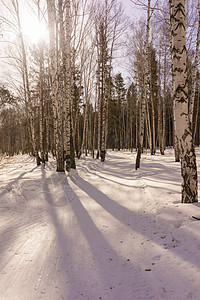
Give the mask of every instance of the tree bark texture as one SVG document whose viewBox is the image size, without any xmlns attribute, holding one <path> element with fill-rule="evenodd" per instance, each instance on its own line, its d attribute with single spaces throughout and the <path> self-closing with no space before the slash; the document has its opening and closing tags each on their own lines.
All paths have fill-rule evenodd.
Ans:
<svg viewBox="0 0 200 300">
<path fill-rule="evenodd" d="M 57 64 L 58 56 L 56 43 L 55 24 L 56 17 L 55 6 L 55 0 L 47 0 L 48 23 L 49 29 L 49 48 L 51 76 L 51 93 L 53 106 L 54 122 L 54 129 L 56 148 L 57 172 L 64 172 L 64 163 L 63 142 L 63 134 L 62 109 L 61 100 L 62 98 L 59 92 L 58 66 Z"/>
<path fill-rule="evenodd" d="M 175 132 L 176 138 L 179 144 L 181 163 L 182 189 L 182 202 L 185 203 L 197 202 L 198 200 L 197 172 L 195 151 L 190 124 L 188 106 L 188 91 L 187 68 L 186 66 L 187 62 L 187 56 L 185 36 L 185 0 L 169 0 L 171 8 L 171 25 L 172 47 L 172 55 L 173 77 L 174 106 L 175 112 L 176 131 Z"/>
</svg>

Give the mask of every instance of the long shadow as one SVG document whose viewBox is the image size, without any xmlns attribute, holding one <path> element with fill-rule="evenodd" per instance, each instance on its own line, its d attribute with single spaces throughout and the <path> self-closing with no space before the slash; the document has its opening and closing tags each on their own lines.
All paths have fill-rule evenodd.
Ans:
<svg viewBox="0 0 200 300">
<path fill-rule="evenodd" d="M 86 181 L 77 174 L 75 176 L 71 175 L 70 174 L 71 181 L 75 184 L 82 190 L 86 193 L 94 200 L 100 205 L 113 216 L 117 219 L 119 219 L 119 215 L 122 215 L 128 217 L 127 222 L 126 220 L 125 225 L 129 226 L 129 218 L 133 218 L 133 212 L 122 206 L 113 200 L 109 198 L 103 193 L 95 187 L 88 182 Z M 135 230 L 134 227 L 133 230 Z"/>
<path fill-rule="evenodd" d="M 84 207 L 77 196 L 76 201 L 71 202 L 71 206 L 76 216 L 79 223 L 81 229 L 87 241 L 95 263 L 97 264 L 99 277 L 97 279 L 101 281 L 100 287 L 104 287 L 103 295 L 94 293 L 94 295 L 90 295 L 89 299 L 97 299 L 93 296 L 99 297 L 99 299 L 104 299 L 104 295 L 108 294 L 109 295 L 107 299 L 122 299 L 127 300 L 140 298 L 138 291 L 140 287 L 136 286 L 135 282 L 137 283 L 143 281 L 143 295 L 146 294 L 146 299 L 151 299 L 151 292 L 149 291 L 144 279 L 141 274 L 139 265 L 135 262 L 131 261 L 128 257 L 126 258 L 119 255 L 111 246 L 105 238 L 103 234 L 97 228 L 95 224 L 90 216 L 88 212 Z M 130 294 L 128 296 L 128 286 L 130 290 L 130 285 L 132 286 L 132 290 L 129 291 Z M 119 241 L 119 248 L 120 246 L 120 239 Z"/>
<path fill-rule="evenodd" d="M 50 216 L 56 233 L 56 237 L 58 249 L 59 250 L 61 251 L 61 258 L 64 257 L 70 257 L 71 254 L 72 256 L 72 252 L 69 246 L 71 243 L 70 239 L 68 239 L 66 232 L 63 227 L 61 222 L 59 219 L 58 213 L 56 207 L 53 206 L 54 200 L 50 191 L 49 185 L 47 180 L 46 173 L 44 169 L 42 169 L 42 180 L 45 185 L 44 199 L 46 202 L 48 206 L 47 208 Z M 62 270 L 63 276 L 66 271 L 70 279 L 70 289 L 72 289 L 71 284 L 72 281 L 73 283 L 76 279 L 76 276 L 73 269 L 72 270 L 71 268 L 70 273 L 66 270 Z M 69 284 L 67 284 L 66 290 L 62 290 L 62 287 L 60 292 L 66 295 L 69 287 Z M 58 273 L 58 271 L 55 266 L 55 275 L 57 271 Z M 70 261 L 66 262 L 70 265 Z M 63 268 L 65 268 L 65 264 L 64 263 Z M 65 173 L 61 175 L 65 176 Z M 55 194 L 54 197 L 56 196 Z"/>
<path fill-rule="evenodd" d="M 81 277 L 82 273 L 78 272 L 75 265 L 73 247 L 76 248 L 76 237 L 72 238 L 67 234 L 69 229 L 65 230 L 65 226 L 67 226 L 67 215 L 65 220 L 63 220 L 63 215 L 67 214 L 66 210 L 64 212 L 64 207 L 60 211 L 54 206 L 56 194 L 52 195 L 50 188 L 50 184 L 47 179 L 45 170 L 42 170 L 42 180 L 45 184 L 45 189 L 44 198 L 48 205 L 48 211 L 52 221 L 55 231 L 56 235 L 55 239 L 57 244 L 54 243 L 54 247 L 56 244 L 56 251 L 60 252 L 59 262 L 57 267 L 58 269 L 55 268 L 55 273 L 56 275 L 55 280 L 56 282 L 56 277 L 62 275 L 66 282 L 66 287 L 61 286 L 61 296 L 65 299 L 75 299 L 73 297 L 75 292 L 78 293 L 77 290 L 80 290 L 79 298 L 83 297 L 85 291 L 80 289 L 83 289 L 82 285 L 83 285 Z M 65 181 L 65 185 L 68 185 L 67 176 L 64 174 L 55 173 L 60 179 Z M 68 213 L 70 213 L 69 200 L 68 202 L 66 197 L 66 202 Z M 77 202 L 77 198 L 72 200 Z M 63 189 L 63 192 L 66 193 L 66 190 Z M 87 274 L 87 270 L 85 273 Z"/>
<path fill-rule="evenodd" d="M 105 294 L 109 295 L 109 299 L 119 299 L 128 300 L 132 299 L 134 292 L 139 294 L 141 292 L 136 292 L 138 288 L 134 282 L 139 280 L 143 283 L 143 287 L 147 296 L 147 299 L 152 299 L 149 294 L 148 287 L 145 283 L 144 279 L 141 274 L 139 267 L 127 258 L 120 257 L 113 248 L 112 248 L 103 235 L 97 228 L 89 214 L 82 204 L 77 196 L 71 188 L 70 195 L 73 199 L 73 201 L 68 201 L 69 206 L 65 209 L 69 212 L 70 208 L 75 216 L 84 237 L 86 238 L 87 242 L 84 242 L 84 238 L 74 235 L 73 239 L 67 235 L 68 230 L 64 230 L 67 225 L 66 218 L 63 224 L 60 218 L 63 218 L 64 210 L 60 211 L 60 215 L 55 207 L 49 204 L 49 212 L 56 231 L 57 240 L 61 251 L 61 268 L 64 276 L 68 275 L 69 282 L 66 287 L 65 296 L 70 292 L 69 298 L 63 298 L 66 299 L 95 299 L 104 299 Z M 76 247 L 79 247 L 79 242 L 83 251 L 80 255 L 79 262 L 76 262 L 75 258 Z M 126 287 L 122 284 L 132 285 L 132 290 L 129 289 L 131 294 L 129 296 Z M 47 182 L 46 179 L 45 172 L 43 169 L 42 174 L 42 180 Z M 46 197 L 52 197 L 50 190 L 47 186 L 46 189 L 50 191 Z M 84 255 L 84 250 L 88 252 L 88 245 L 91 253 Z M 53 199 L 45 199 L 49 203 L 53 203 Z M 82 259 L 85 264 L 81 263 L 81 272 L 79 264 Z M 70 188 L 66 177 L 65 184 Z M 112 269 L 113 263 L 115 264 L 115 270 Z M 91 272 L 90 265 L 94 265 Z M 63 187 L 64 194 L 67 190 Z M 87 257 L 91 257 L 88 262 Z"/>
<path fill-rule="evenodd" d="M 114 217 L 121 222 L 126 226 L 137 232 L 141 234 L 141 229 L 138 224 L 141 224 L 141 215 L 134 212 L 121 205 L 108 197 L 88 182 L 86 181 L 77 174 L 75 176 L 71 175 L 70 177 L 73 183 L 77 186 L 87 194 L 95 201 Z M 194 265 L 196 264 L 196 259 L 189 255 L 179 251 L 179 247 L 175 247 L 167 250 L 172 251 L 181 257 L 186 261 L 188 261 Z M 155 239 L 155 233 L 148 230 L 142 233 L 147 239 L 152 241 L 160 246 L 163 246 L 163 241 L 162 237 L 159 241 Z M 148 223 L 151 223 L 155 221 L 155 215 L 150 215 L 146 213 L 144 217 L 148 219 Z M 185 234 L 190 234 L 185 230 L 184 230 Z M 166 223 L 166 220 L 163 219 L 163 223 Z M 162 220 L 162 216 L 158 219 Z M 147 223 L 146 219 L 145 222 Z M 173 209 L 172 212 L 173 215 Z"/>
</svg>

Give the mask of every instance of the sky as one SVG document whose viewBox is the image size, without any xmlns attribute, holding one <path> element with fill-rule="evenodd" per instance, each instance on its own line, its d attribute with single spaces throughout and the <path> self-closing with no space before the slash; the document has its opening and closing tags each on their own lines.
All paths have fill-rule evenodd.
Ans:
<svg viewBox="0 0 200 300">
<path fill-rule="evenodd" d="M 134 20 L 134 19 L 138 19 L 139 18 L 143 15 L 144 15 L 144 11 L 141 7 L 137 6 L 130 1 L 132 0 L 122 0 L 122 3 L 124 7 L 125 11 L 128 16 Z M 146 3 L 146 0 L 145 1 Z"/>
<path fill-rule="evenodd" d="M 9 52 L 8 47 L 6 41 L 9 39 L 13 39 L 9 36 L 13 36 L 9 32 L 5 31 L 3 33 L 3 39 L 0 34 L 0 83 L 4 82 L 10 86 L 12 81 L 7 74 L 8 73 L 15 77 L 15 71 L 13 68 L 11 72 L 7 71 L 10 70 L 10 60 L 4 58 L 9 56 Z M 26 11 L 22 12 L 22 25 L 25 37 L 30 39 L 30 38 L 36 41 L 38 36 L 42 34 L 48 36 L 48 31 L 35 25 L 34 17 L 27 16 Z M 145 10 L 140 7 L 135 5 L 129 0 L 123 0 L 122 2 L 125 12 L 130 19 L 131 23 L 137 21 L 141 16 L 145 16 Z M 125 77 L 128 77 L 128 75 L 124 62 L 120 60 L 120 61 L 115 64 L 116 72 L 121 70 Z M 0 0 L 0 15 L 3 15 L 5 12 L 5 8 Z M 27 9 L 24 4 L 26 0 L 19 0 L 20 9 Z M 10 2 L 6 2 L 7 5 Z M 126 56 L 125 54 L 122 55 Z"/>
</svg>

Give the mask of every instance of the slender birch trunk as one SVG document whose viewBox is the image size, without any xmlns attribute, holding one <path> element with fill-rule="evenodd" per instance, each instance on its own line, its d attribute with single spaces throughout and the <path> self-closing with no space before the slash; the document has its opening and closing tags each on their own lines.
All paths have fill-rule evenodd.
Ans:
<svg viewBox="0 0 200 300">
<path fill-rule="evenodd" d="M 158 111 L 158 128 L 159 144 L 160 154 L 163 155 L 164 155 L 165 147 L 165 142 L 166 128 L 165 130 L 166 124 L 166 107 L 165 103 L 166 93 L 166 45 L 165 43 L 164 58 L 164 74 L 163 91 L 162 93 L 161 86 L 161 79 L 160 81 L 161 75 L 161 62 L 160 64 L 161 56 L 161 51 L 159 54 L 159 81 L 158 86 L 159 84 L 159 88 Z"/>
<path fill-rule="evenodd" d="M 152 92 L 153 88 L 151 88 L 151 92 L 150 99 L 152 112 L 151 110 L 151 121 L 152 127 L 151 125 L 152 129 L 152 149 L 151 154 L 154 155 L 156 151 L 156 139 L 155 124 L 155 114 L 154 101 L 153 90 Z"/>
<path fill-rule="evenodd" d="M 105 99 L 104 99 L 103 103 L 102 122 L 102 134 L 101 149 L 101 162 L 104 162 L 105 161 L 106 149 L 105 147 L 106 143 L 106 139 L 105 141 L 106 137 L 106 104 L 107 100 Z"/>
<path fill-rule="evenodd" d="M 95 104 L 94 117 L 94 124 L 93 133 L 93 137 L 92 148 L 93 146 L 92 155 L 94 159 L 95 144 L 96 138 L 96 118 L 97 120 L 96 113 L 96 102 L 95 100 Z"/>
<path fill-rule="evenodd" d="M 162 153 L 160 154 L 164 154 L 165 149 L 166 145 L 166 84 L 167 78 L 166 74 L 167 70 L 166 71 L 167 63 L 167 50 L 166 43 L 165 41 L 164 58 L 164 77 L 163 94 L 163 101 L 162 105 L 163 117 L 162 115 L 163 124 L 162 141 Z"/>
<path fill-rule="evenodd" d="M 147 90 L 148 70 L 148 49 L 149 40 L 150 20 L 150 6 L 151 0 L 148 0 L 148 4 L 147 21 L 146 30 L 145 49 L 145 62 L 144 81 L 144 96 L 142 91 L 141 102 L 141 106 L 140 125 L 138 143 L 138 147 L 137 152 L 135 169 L 138 170 L 136 169 L 140 168 L 140 163 L 142 151 L 144 136 L 144 129 L 145 109 L 145 105 L 147 97 Z"/>
<path fill-rule="evenodd" d="M 80 158 L 82 154 L 83 152 L 84 154 L 84 148 L 86 153 L 87 149 L 87 136 L 86 138 L 87 132 L 86 133 L 87 128 L 88 118 L 88 112 L 87 114 L 88 107 L 87 100 L 86 98 L 86 103 L 84 107 L 84 117 L 83 132 L 83 136 L 81 146 L 80 152 L 78 157 L 80 160 Z"/>
<path fill-rule="evenodd" d="M 34 118 L 32 106 L 30 88 L 28 74 L 27 58 L 24 41 L 21 26 L 20 18 L 19 5 L 18 1 L 12 1 L 13 7 L 14 7 L 17 19 L 17 23 L 19 32 L 19 36 L 21 45 L 22 57 L 22 70 L 24 83 L 23 84 L 25 88 L 25 92 L 27 101 L 28 109 L 28 115 L 30 124 L 31 138 L 32 146 L 34 154 L 36 158 L 36 161 L 37 165 L 40 165 L 40 158 L 38 154 L 37 144 L 36 139 L 36 134 L 34 124 Z"/>
<path fill-rule="evenodd" d="M 40 45 L 40 63 L 39 61 L 40 67 L 39 75 L 40 79 L 40 143 L 41 159 L 43 163 L 45 162 L 44 155 L 44 119 L 44 68 L 43 61 L 44 57 L 43 56 L 43 52 L 42 45 Z"/>
<path fill-rule="evenodd" d="M 192 131 L 193 135 L 193 139 L 195 143 L 195 139 L 197 130 L 198 121 L 199 109 L 199 104 L 200 106 L 199 101 L 199 97 L 200 93 L 199 86 L 199 78 L 198 81 L 198 93 L 196 107 L 193 124 L 193 129 Z"/>
<path fill-rule="evenodd" d="M 72 80 L 71 59 L 71 53 L 72 55 L 71 46 L 71 21 L 70 8 L 71 4 L 70 0 L 65 1 L 66 13 L 66 19 L 65 21 L 66 25 L 65 30 L 66 28 L 66 39 L 64 52 L 65 60 L 65 98 L 64 102 L 65 110 L 64 134 L 64 146 L 66 157 L 66 171 L 70 172 L 70 168 L 76 168 L 75 162 L 74 151 L 73 143 L 72 130 L 72 121 L 71 117 L 72 109 Z"/>
<path fill-rule="evenodd" d="M 126 95 L 126 105 L 127 109 L 126 122 L 126 138 L 125 136 L 126 142 L 125 140 L 126 145 L 126 149 L 130 149 L 130 144 L 131 138 L 130 131 L 131 129 L 130 124 L 131 126 L 130 117 L 130 109 L 127 97 Z"/>
<path fill-rule="evenodd" d="M 171 24 L 172 46 L 172 52 L 173 78 L 175 111 L 176 131 L 176 137 L 178 141 L 180 149 L 182 185 L 182 202 L 185 203 L 198 202 L 198 188 L 197 171 L 195 151 L 190 124 L 188 108 L 188 91 L 187 68 L 187 56 L 185 36 L 185 0 L 169 0 L 171 11 Z"/>
<path fill-rule="evenodd" d="M 55 21 L 56 20 L 55 5 L 55 0 L 47 0 L 48 23 L 49 29 L 49 42 L 50 40 L 49 47 L 50 60 L 51 78 L 51 83 L 52 101 L 53 105 L 54 123 L 54 129 L 56 148 L 57 172 L 64 172 L 64 164 L 63 141 L 63 124 L 62 120 L 63 118 L 61 101 L 61 97 L 60 93 L 59 88 L 58 69 L 58 48 L 57 50 L 58 45 L 57 40 L 58 40 L 57 35 L 57 25 Z M 56 34 L 54 33 L 56 29 Z"/>
<path fill-rule="evenodd" d="M 97 78 L 98 86 L 98 134 L 97 149 L 97 153 L 96 158 L 98 159 L 100 155 L 101 147 L 101 118 L 102 114 L 101 111 L 102 113 L 101 106 L 102 106 L 101 103 L 100 88 L 100 80 L 101 79 Z M 100 77 L 99 75 L 98 77 Z"/>
<path fill-rule="evenodd" d="M 160 81 L 161 73 L 161 62 L 160 64 L 161 56 L 161 51 L 159 51 L 159 63 L 158 85 L 159 90 L 158 95 L 158 133 L 159 143 L 159 147 L 161 155 L 165 154 L 164 153 L 162 146 L 162 135 L 163 131 L 162 114 L 162 107 L 161 90 L 161 79 Z"/>
<path fill-rule="evenodd" d="M 150 117 L 149 104 L 146 98 L 146 123 L 148 135 L 147 134 L 149 144 L 150 150 L 151 155 L 153 155 L 153 142 L 152 137 L 151 126 Z"/>
<path fill-rule="evenodd" d="M 172 114 L 173 122 L 173 142 L 175 158 L 175 162 L 179 162 L 180 160 L 180 153 L 179 144 L 175 134 L 176 130 L 175 112 L 175 103 L 173 98 L 173 116 Z M 171 33 L 170 38 L 171 61 L 172 79 L 172 85 L 174 81 L 174 65 L 173 67 L 174 62 L 172 56 L 173 47 L 172 38 L 173 38 Z M 173 24 L 171 16 L 172 15 L 172 11 L 171 0 L 169 0 L 169 4 L 170 20 L 170 26 L 172 29 Z M 175 92 L 173 89 L 173 92 L 174 94 Z M 174 85 L 173 84 L 173 88 L 174 89 Z"/>
<path fill-rule="evenodd" d="M 43 41 L 39 41 L 39 45 L 38 43 L 39 49 L 39 73 L 40 85 L 39 89 L 40 101 L 40 144 L 41 158 L 43 164 L 45 161 L 45 153 L 44 146 L 45 148 L 44 131 L 44 50 Z M 40 1 L 38 0 L 38 20 L 40 23 Z"/>
</svg>

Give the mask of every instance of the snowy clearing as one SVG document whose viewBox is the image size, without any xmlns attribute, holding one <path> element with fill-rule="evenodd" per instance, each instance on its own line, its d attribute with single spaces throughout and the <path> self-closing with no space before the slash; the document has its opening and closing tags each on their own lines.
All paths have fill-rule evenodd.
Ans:
<svg viewBox="0 0 200 300">
<path fill-rule="evenodd" d="M 35 300 L 39 299 L 66 300 L 119 300 L 160 299 L 181 300 L 200 299 L 200 222 L 191 216 L 200 217 L 200 203 L 192 204 L 180 204 L 180 164 L 174 162 L 173 149 L 168 149 L 165 156 L 142 154 L 141 169 L 135 171 L 135 153 L 108 151 L 105 164 L 86 156 L 77 162 L 77 171 L 71 171 L 69 176 L 55 172 L 55 160 L 51 160 L 44 166 L 36 167 L 33 158 L 24 155 L 0 159 L 0 209 L 1 213 L 0 228 L 0 300 Z M 200 168 L 200 149 L 197 149 L 197 163 Z"/>
</svg>

